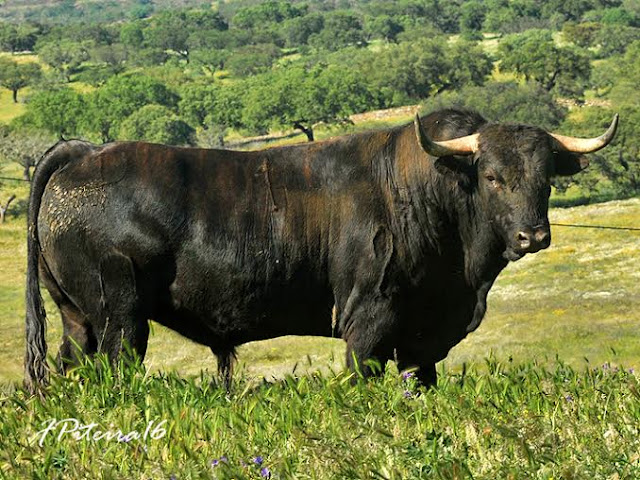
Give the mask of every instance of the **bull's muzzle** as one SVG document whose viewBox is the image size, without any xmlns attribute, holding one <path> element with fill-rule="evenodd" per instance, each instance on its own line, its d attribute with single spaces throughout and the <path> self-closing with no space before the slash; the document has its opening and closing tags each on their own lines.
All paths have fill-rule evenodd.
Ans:
<svg viewBox="0 0 640 480">
<path fill-rule="evenodd" d="M 522 229 L 515 234 L 515 246 L 514 250 L 518 253 L 522 254 L 539 252 L 538 251 L 549 247 L 551 240 L 551 235 L 549 226 L 538 226 L 533 228 L 527 227 Z"/>
</svg>

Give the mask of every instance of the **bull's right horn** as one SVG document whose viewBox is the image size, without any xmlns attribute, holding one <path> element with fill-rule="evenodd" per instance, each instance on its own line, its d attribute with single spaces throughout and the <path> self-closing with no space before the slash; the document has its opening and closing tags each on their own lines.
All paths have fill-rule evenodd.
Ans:
<svg viewBox="0 0 640 480">
<path fill-rule="evenodd" d="M 612 122 L 606 132 L 599 137 L 591 138 L 579 138 L 550 133 L 550 134 L 558 143 L 563 149 L 575 153 L 591 153 L 601 149 L 608 145 L 613 139 L 616 133 L 619 117 L 618 113 L 614 117 Z"/>
<path fill-rule="evenodd" d="M 419 115 L 416 114 L 414 124 L 417 137 L 422 149 L 428 154 L 437 157 L 456 155 L 468 155 L 478 151 L 478 143 L 479 133 L 444 141 L 434 141 L 430 139 L 424 130 Z"/>
</svg>

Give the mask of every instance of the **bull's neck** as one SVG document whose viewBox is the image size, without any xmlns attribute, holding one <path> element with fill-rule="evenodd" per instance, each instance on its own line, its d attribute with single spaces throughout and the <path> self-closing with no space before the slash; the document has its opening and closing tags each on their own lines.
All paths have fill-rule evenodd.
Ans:
<svg viewBox="0 0 640 480">
<path fill-rule="evenodd" d="M 436 170 L 433 158 L 423 154 L 411 126 L 396 132 L 394 139 L 394 154 L 380 160 L 391 162 L 384 170 L 388 174 L 380 179 L 393 200 L 390 210 L 395 235 L 400 241 L 398 252 L 407 269 L 418 272 L 435 261 L 450 268 L 452 272 L 464 273 L 466 283 L 476 288 L 494 280 L 508 262 L 502 257 L 503 248 L 491 225 L 491 221 L 479 206 L 474 190 L 463 188 L 454 176 Z"/>
</svg>

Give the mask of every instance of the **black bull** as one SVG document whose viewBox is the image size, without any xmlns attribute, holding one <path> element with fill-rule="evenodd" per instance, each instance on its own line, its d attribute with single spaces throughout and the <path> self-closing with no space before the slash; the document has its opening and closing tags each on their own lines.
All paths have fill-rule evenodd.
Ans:
<svg viewBox="0 0 640 480">
<path fill-rule="evenodd" d="M 397 359 L 399 369 L 418 367 L 418 378 L 427 385 L 435 382 L 435 363 L 480 323 L 486 310 L 486 295 L 500 271 L 511 261 L 549 246 L 548 202 L 551 176 L 575 174 L 589 163 L 579 153 L 594 151 L 612 141 L 618 118 L 603 136 L 590 140 L 554 135 L 535 127 L 489 123 L 473 111 L 443 110 L 416 120 L 415 124 L 310 143 L 251 152 L 181 148 L 138 142 L 117 143 L 98 146 L 78 141 L 60 142 L 44 155 L 34 174 L 29 208 L 25 380 L 31 390 L 47 379 L 44 309 L 39 291 L 40 277 L 61 311 L 64 331 L 58 360 L 62 369 L 99 350 L 115 359 L 126 342 L 143 359 L 148 339 L 150 318 L 209 348 L 227 365 L 235 347 L 246 342 L 286 335 L 341 336 L 347 343 L 347 363 L 352 368 L 357 361 L 367 375 L 366 359 Z"/>
</svg>

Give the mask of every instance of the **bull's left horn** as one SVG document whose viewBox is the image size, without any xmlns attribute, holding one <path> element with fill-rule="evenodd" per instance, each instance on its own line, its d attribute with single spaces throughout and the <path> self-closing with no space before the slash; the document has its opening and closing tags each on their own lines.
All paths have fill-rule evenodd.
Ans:
<svg viewBox="0 0 640 480">
<path fill-rule="evenodd" d="M 591 138 L 579 138 L 550 133 L 550 134 L 559 144 L 565 150 L 576 153 L 590 153 L 601 149 L 608 145 L 613 139 L 616 133 L 619 117 L 616 113 L 607 131 L 599 137 Z"/>
<path fill-rule="evenodd" d="M 454 155 L 467 155 L 476 152 L 478 148 L 478 134 L 474 134 L 445 141 L 434 141 L 430 139 L 424 130 L 418 114 L 417 113 L 414 122 L 417 138 L 422 148 L 427 154 L 438 157 Z"/>
</svg>

